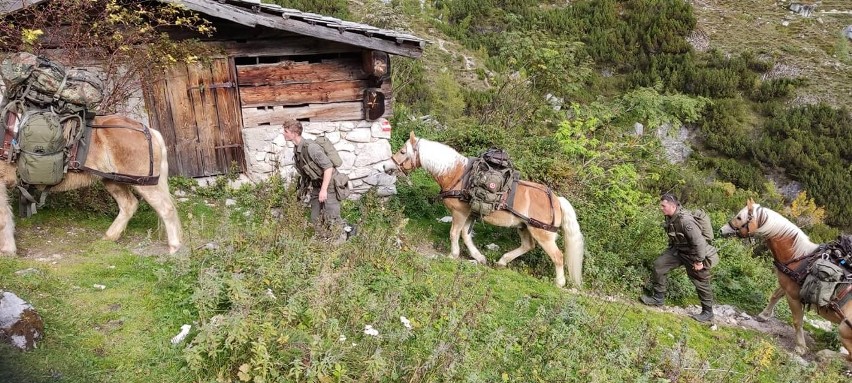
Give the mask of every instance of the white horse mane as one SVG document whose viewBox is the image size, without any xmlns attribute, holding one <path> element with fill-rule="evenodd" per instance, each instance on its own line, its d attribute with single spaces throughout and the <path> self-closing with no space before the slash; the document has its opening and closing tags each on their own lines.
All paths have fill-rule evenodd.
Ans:
<svg viewBox="0 0 852 383">
<path fill-rule="evenodd" d="M 420 138 L 416 142 L 416 150 L 410 150 L 411 141 L 407 141 L 409 155 L 414 155 L 416 151 L 419 155 L 419 160 L 422 168 L 434 176 L 440 176 L 454 169 L 459 165 L 466 166 L 468 159 L 449 146 L 441 143 Z"/>
<path fill-rule="evenodd" d="M 800 228 L 780 214 L 768 208 L 755 204 L 755 218 L 759 222 L 764 222 L 757 229 L 756 234 L 766 237 L 794 237 L 793 248 L 793 257 L 798 257 L 813 253 L 817 249 L 819 245 L 812 242 L 809 238 Z"/>
</svg>

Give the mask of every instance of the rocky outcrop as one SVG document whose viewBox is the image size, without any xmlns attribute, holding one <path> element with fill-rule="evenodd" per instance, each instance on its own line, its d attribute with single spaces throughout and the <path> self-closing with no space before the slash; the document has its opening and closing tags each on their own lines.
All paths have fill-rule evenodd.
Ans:
<svg viewBox="0 0 852 383">
<path fill-rule="evenodd" d="M 36 342 L 43 338 L 44 328 L 44 324 L 41 318 L 32 305 L 23 300 L 11 292 L 3 292 L 0 296 L 0 339 L 7 342 L 20 349 L 26 351 L 36 348 Z"/>
</svg>

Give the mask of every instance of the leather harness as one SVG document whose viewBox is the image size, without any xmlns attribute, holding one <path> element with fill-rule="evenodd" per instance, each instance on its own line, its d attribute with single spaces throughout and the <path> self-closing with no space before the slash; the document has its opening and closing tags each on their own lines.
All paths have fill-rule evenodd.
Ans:
<svg viewBox="0 0 852 383">
<path fill-rule="evenodd" d="M 149 168 L 148 175 L 137 176 L 118 173 L 100 171 L 84 165 L 85 158 L 77 159 L 80 152 L 81 141 L 91 137 L 84 137 L 79 141 L 75 142 L 70 151 L 69 158 L 68 169 L 74 171 L 87 171 L 100 177 L 118 182 L 139 185 L 154 185 L 158 183 L 160 175 L 154 176 L 153 151 L 153 144 L 150 129 L 143 124 L 141 129 L 122 125 L 111 125 L 97 124 L 90 127 L 93 129 L 99 129 L 118 128 L 129 129 L 141 132 L 147 140 L 149 152 Z M 6 128 L 3 133 L 2 148 L 0 148 L 0 160 L 11 161 L 14 156 L 13 151 L 12 142 L 15 138 L 16 132 L 12 130 L 14 125 L 14 115 L 10 114 L 5 124 Z"/>
<path fill-rule="evenodd" d="M 508 193 L 503 194 L 500 202 L 497 206 L 497 210 L 503 210 L 508 211 L 522 220 L 528 225 L 537 228 L 553 232 L 558 232 L 559 226 L 555 225 L 555 213 L 553 209 L 553 195 L 550 188 L 524 181 L 514 179 L 509 188 Z M 524 215 L 513 208 L 515 193 L 519 184 L 542 191 L 547 195 L 549 204 L 551 207 L 551 223 L 549 224 L 531 217 Z M 446 190 L 442 189 L 439 195 L 442 199 L 449 198 L 457 198 L 464 202 L 470 201 L 470 195 L 468 191 L 469 185 L 469 176 L 473 163 L 472 158 L 469 158 L 462 175 Z M 462 188 L 457 190 L 457 187 L 461 184 Z"/>
</svg>

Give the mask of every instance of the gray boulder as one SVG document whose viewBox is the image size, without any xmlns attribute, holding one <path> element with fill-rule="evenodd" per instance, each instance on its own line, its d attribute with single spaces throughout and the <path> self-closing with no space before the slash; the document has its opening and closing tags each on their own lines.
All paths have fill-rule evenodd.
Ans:
<svg viewBox="0 0 852 383">
<path fill-rule="evenodd" d="M 24 351 L 30 351 L 36 347 L 36 341 L 43 338 L 44 328 L 44 324 L 41 318 L 32 305 L 23 300 L 11 292 L 3 292 L 0 296 L 0 339 Z"/>
</svg>

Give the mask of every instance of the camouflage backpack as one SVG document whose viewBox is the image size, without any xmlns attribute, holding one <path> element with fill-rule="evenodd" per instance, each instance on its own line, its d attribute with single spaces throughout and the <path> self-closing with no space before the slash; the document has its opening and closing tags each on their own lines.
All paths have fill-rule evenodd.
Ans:
<svg viewBox="0 0 852 383">
<path fill-rule="evenodd" d="M 504 197 L 511 187 L 518 179 L 518 172 L 513 169 L 508 153 L 500 149 L 491 148 L 481 156 L 474 159 L 470 171 L 468 193 L 470 197 L 471 211 L 482 216 L 486 216 L 497 210 L 501 209 L 506 201 Z"/>
</svg>

